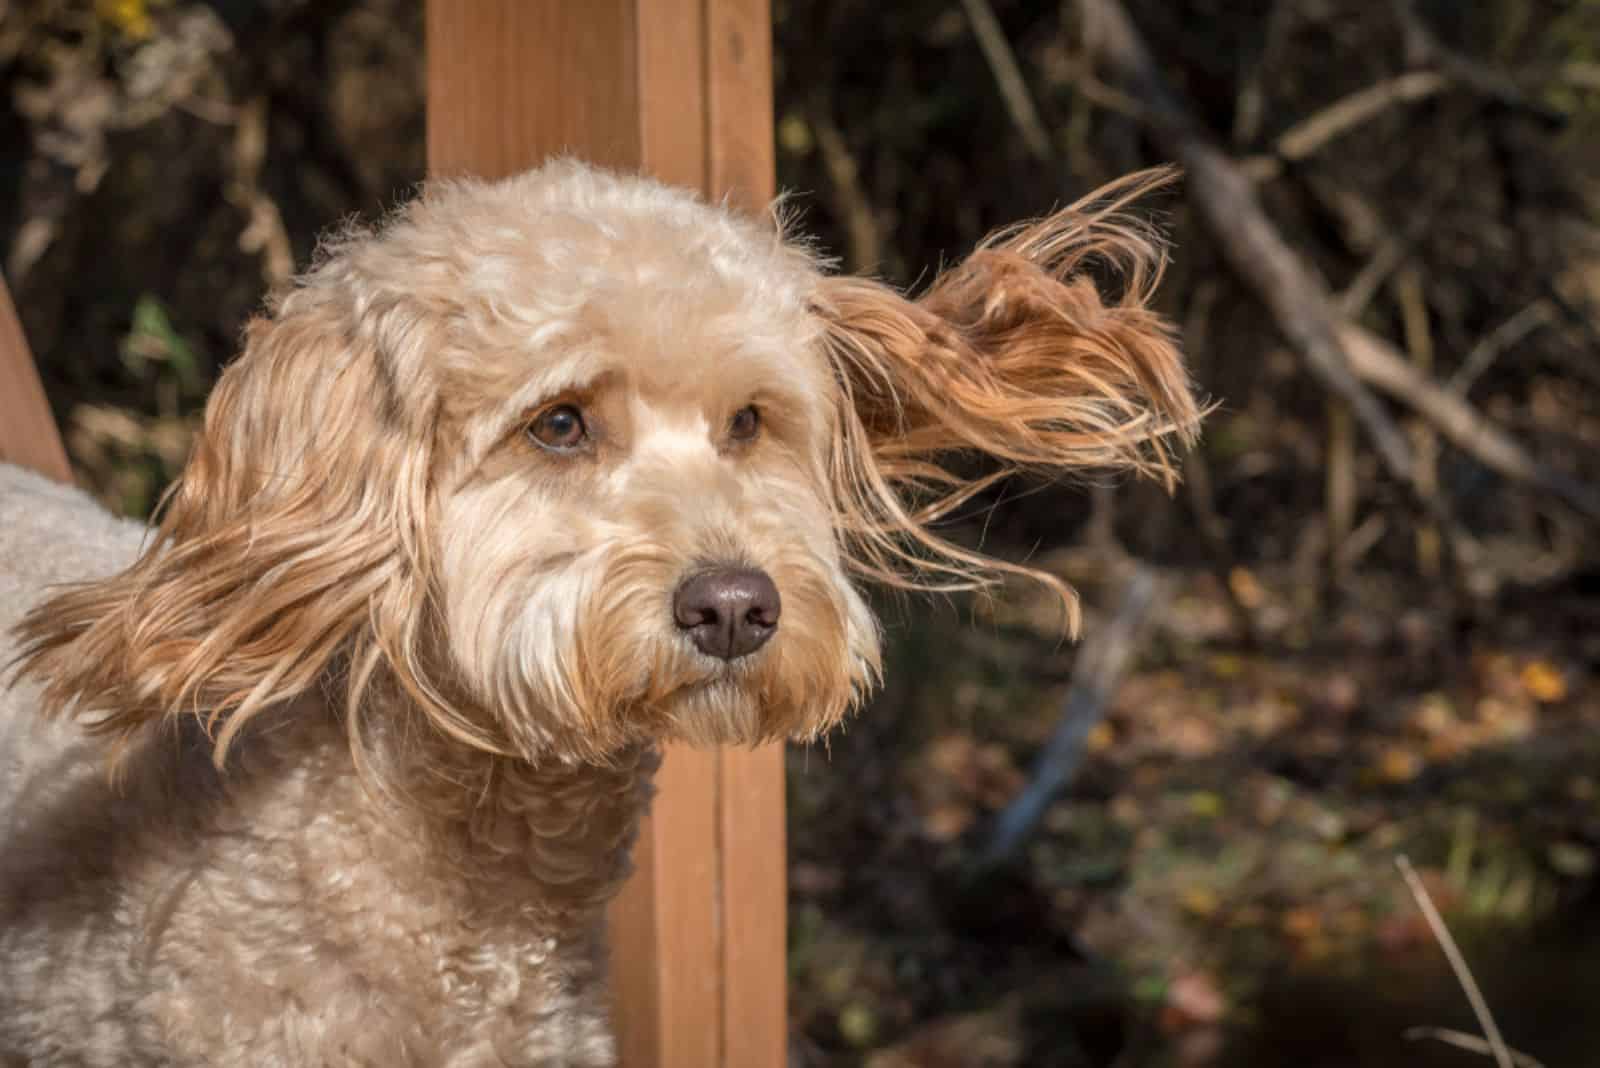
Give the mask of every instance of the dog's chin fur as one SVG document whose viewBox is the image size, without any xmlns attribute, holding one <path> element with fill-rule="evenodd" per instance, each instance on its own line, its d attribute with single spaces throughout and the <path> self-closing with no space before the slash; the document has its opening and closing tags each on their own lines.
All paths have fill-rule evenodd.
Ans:
<svg viewBox="0 0 1600 1068">
<path fill-rule="evenodd" d="M 856 580 L 922 590 L 976 589 L 1009 572 L 1060 583 L 944 540 L 933 524 L 1006 474 L 1128 470 L 1172 480 L 1175 452 L 1200 418 L 1168 325 L 1147 307 L 1163 259 L 1159 243 L 1121 210 L 1164 176 L 1141 176 L 989 242 L 914 300 L 872 280 L 834 276 L 777 221 L 745 218 L 680 191 L 566 161 L 502 183 L 439 183 L 377 230 L 341 234 L 246 333 L 244 354 L 220 377 L 188 464 L 147 537 L 94 511 L 83 497 L 0 467 L 0 630 L 12 632 L 18 683 L 0 694 L 0 1062 L 37 1065 L 230 1064 L 604 1065 L 612 1062 L 600 957 L 603 905 L 620 883 L 661 741 L 743 745 L 820 736 L 857 706 L 879 675 L 879 634 Z M 689 577 L 722 567 L 765 572 L 781 598 L 781 618 L 763 647 L 729 662 L 707 654 L 675 621 L 674 594 Z M 551 439 L 539 417 L 563 404 L 582 414 L 580 434 Z"/>
</svg>

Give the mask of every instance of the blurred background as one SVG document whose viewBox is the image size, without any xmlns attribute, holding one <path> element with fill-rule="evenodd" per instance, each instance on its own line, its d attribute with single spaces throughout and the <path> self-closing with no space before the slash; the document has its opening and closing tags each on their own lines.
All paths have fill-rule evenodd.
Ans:
<svg viewBox="0 0 1600 1068">
<path fill-rule="evenodd" d="M 1176 159 L 1189 178 L 1147 205 L 1175 246 L 1159 302 L 1180 326 L 1198 384 L 1218 405 L 1173 497 L 1147 485 L 1003 486 L 955 522 L 957 536 L 1060 573 L 1084 594 L 1086 642 L 1069 645 L 1046 598 L 1020 587 L 995 600 L 887 601 L 889 687 L 841 736 L 789 758 L 793 1064 L 903 1066 L 1469 1065 L 1494 1060 L 1460 1045 L 1481 1031 L 1418 898 L 1441 910 L 1509 1044 L 1546 1065 L 1593 1065 L 1600 1040 L 1596 857 L 1600 842 L 1600 0 L 900 0 L 775 0 L 779 181 L 841 264 L 913 286 L 995 226 L 1057 206 L 1128 170 Z M 421 3 L 398 0 L 0 0 L 0 256 L 79 480 L 117 511 L 144 516 L 181 465 L 204 398 L 248 315 L 310 255 L 319 232 L 352 215 L 378 216 L 421 181 L 424 161 Z"/>
</svg>

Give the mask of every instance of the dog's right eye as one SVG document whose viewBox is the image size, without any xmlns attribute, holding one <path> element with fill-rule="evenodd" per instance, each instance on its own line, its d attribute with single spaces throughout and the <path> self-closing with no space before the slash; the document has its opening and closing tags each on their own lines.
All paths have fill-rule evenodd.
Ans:
<svg viewBox="0 0 1600 1068">
<path fill-rule="evenodd" d="M 588 437 L 588 432 L 581 410 L 572 404 L 560 404 L 547 409 L 539 414 L 528 427 L 528 434 L 541 446 L 556 451 L 567 451 L 579 447 Z"/>
</svg>

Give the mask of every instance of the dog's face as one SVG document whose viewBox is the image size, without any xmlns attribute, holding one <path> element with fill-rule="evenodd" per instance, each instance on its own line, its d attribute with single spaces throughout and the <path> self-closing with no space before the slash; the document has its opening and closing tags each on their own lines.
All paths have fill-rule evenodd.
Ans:
<svg viewBox="0 0 1600 1068">
<path fill-rule="evenodd" d="M 352 731 L 393 697 L 463 744 L 526 758 L 600 760 L 638 740 L 745 743 L 818 733 L 839 720 L 877 676 L 878 633 L 853 580 L 865 578 L 924 589 L 970 588 L 1006 566 L 941 539 L 930 524 L 999 476 L 1017 469 L 1129 468 L 1171 476 L 1167 440 L 1191 435 L 1198 415 L 1166 324 L 1146 308 L 1159 252 L 1117 209 L 1143 187 L 1129 184 L 1090 206 L 1077 205 L 982 249 L 913 302 L 877 283 L 828 275 L 777 227 L 704 204 L 685 193 L 564 163 L 504 183 L 440 185 L 381 230 L 331 242 L 318 265 L 249 333 L 245 355 L 226 372 L 209 402 L 205 427 L 151 549 L 124 576 L 59 597 L 29 617 L 27 669 L 51 680 L 48 701 L 78 701 L 119 733 L 196 708 L 219 730 L 219 752 L 255 713 L 342 678 Z M 1091 257 L 1123 271 L 1128 291 L 1111 304 L 1075 268 Z M 990 475 L 959 477 L 938 461 L 956 451 L 996 457 Z"/>
<path fill-rule="evenodd" d="M 656 189 L 646 195 L 584 175 L 491 190 L 502 226 L 472 233 L 459 256 L 445 341 L 431 358 L 441 420 L 435 449 L 437 580 L 451 659 L 518 752 L 559 751 L 597 757 L 640 737 L 743 743 L 817 733 L 840 718 L 877 671 L 875 624 L 847 575 L 829 481 L 831 444 L 838 437 L 838 392 L 811 298 L 820 277 L 809 257 L 785 247 L 776 234 Z"/>
</svg>

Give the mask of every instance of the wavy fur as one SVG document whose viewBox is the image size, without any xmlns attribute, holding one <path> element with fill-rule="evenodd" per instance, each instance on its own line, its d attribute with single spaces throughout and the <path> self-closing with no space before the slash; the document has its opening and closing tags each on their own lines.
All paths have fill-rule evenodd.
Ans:
<svg viewBox="0 0 1600 1068">
<path fill-rule="evenodd" d="M 502 183 L 442 182 L 375 231 L 346 231 L 247 333 L 244 352 L 217 383 L 190 461 L 140 550 L 79 498 L 0 468 L 0 628 L 14 622 L 20 684 L 0 694 L 0 811 L 7 814 L 0 879 L 0 1060 L 45 1065 L 324 1063 L 511 1065 L 613 1063 L 601 958 L 603 905 L 619 886 L 662 741 L 731 745 L 819 737 L 859 704 L 880 673 L 879 632 L 854 578 L 925 590 L 976 587 L 1005 572 L 1050 577 L 951 543 L 934 524 L 1007 474 L 1128 470 L 1170 481 L 1199 418 L 1169 327 L 1147 304 L 1163 263 L 1159 242 L 1123 210 L 1164 177 L 1138 176 L 1041 221 L 1000 234 L 912 300 L 875 281 L 828 276 L 808 248 L 771 226 L 642 179 L 613 176 L 568 160 Z M 722 566 L 764 569 L 782 596 L 781 624 L 760 651 L 730 662 L 706 655 L 674 623 L 673 593 L 689 575 Z M 584 437 L 569 449 L 536 441 L 539 413 L 564 405 L 582 412 Z M 1122 278 L 1120 295 L 1107 301 L 1086 272 L 1092 263 Z M 108 752 L 121 754 L 120 791 L 99 774 Z M 734 434 L 736 415 L 757 409 L 759 435 Z M 963 453 L 992 458 L 978 475 L 953 460 Z"/>
<path fill-rule="evenodd" d="M 1046 218 L 991 235 L 965 262 L 939 276 L 924 294 L 912 300 L 881 283 L 856 277 L 830 277 L 820 288 L 816 306 L 828 325 L 827 341 L 842 386 L 838 434 L 831 457 L 837 505 L 847 524 L 856 569 L 874 580 L 914 590 L 939 591 L 982 587 L 1000 573 L 1019 573 L 1071 595 L 1054 577 L 958 546 L 935 532 L 932 525 L 988 486 L 1022 471 L 1054 476 L 1123 470 L 1161 479 L 1170 489 L 1176 478 L 1175 452 L 1198 434 L 1200 414 L 1170 324 L 1148 306 L 1165 266 L 1165 249 L 1157 234 L 1124 211 L 1131 203 L 1174 179 L 1172 170 L 1157 170 L 1129 176 Z M 961 474 L 944 461 L 963 453 L 990 457 L 995 462 L 981 475 Z M 1095 267 L 1110 271 L 1122 284 L 1119 297 L 1107 303 L 1087 271 Z"/>
</svg>

